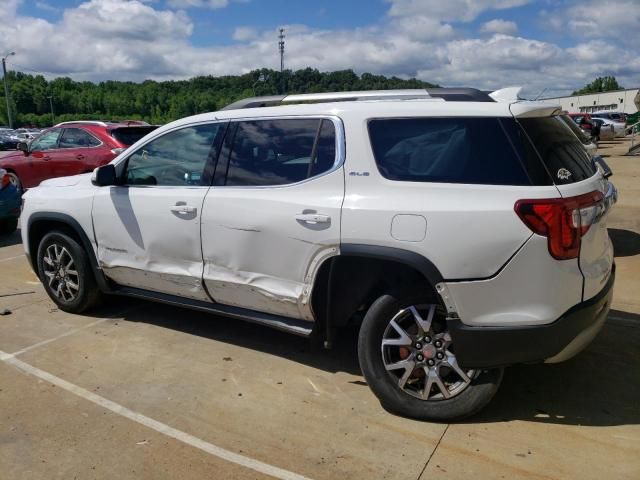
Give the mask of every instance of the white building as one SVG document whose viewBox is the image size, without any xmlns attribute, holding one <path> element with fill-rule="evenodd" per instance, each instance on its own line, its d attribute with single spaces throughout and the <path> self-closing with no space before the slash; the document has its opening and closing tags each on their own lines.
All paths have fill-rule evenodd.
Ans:
<svg viewBox="0 0 640 480">
<path fill-rule="evenodd" d="M 552 97 L 544 99 L 558 101 L 562 105 L 563 109 L 571 113 L 585 112 L 589 113 L 604 110 L 618 111 L 630 114 L 637 113 L 640 109 L 640 88 L 635 88 L 598 93 L 559 97 Z"/>
</svg>

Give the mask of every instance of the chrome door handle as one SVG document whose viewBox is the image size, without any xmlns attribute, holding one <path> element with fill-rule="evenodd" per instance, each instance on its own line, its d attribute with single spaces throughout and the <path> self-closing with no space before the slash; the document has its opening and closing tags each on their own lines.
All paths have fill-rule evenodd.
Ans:
<svg viewBox="0 0 640 480">
<path fill-rule="evenodd" d="M 307 223 L 317 224 L 320 223 L 330 223 L 330 216 L 321 214 L 298 214 L 295 218 L 299 221 Z"/>
<path fill-rule="evenodd" d="M 170 210 L 175 213 L 182 214 L 192 214 L 197 212 L 197 208 L 195 207 L 190 206 L 186 205 L 176 205 L 172 207 L 171 206 Z"/>
</svg>

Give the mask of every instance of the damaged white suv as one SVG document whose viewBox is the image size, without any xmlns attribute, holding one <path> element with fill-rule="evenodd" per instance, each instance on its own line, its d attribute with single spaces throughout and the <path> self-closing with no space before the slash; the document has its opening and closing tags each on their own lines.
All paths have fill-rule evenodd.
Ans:
<svg viewBox="0 0 640 480">
<path fill-rule="evenodd" d="M 26 253 L 51 298 L 66 312 L 80 312 L 93 305 L 103 293 L 140 297 L 252 321 L 305 336 L 315 335 L 329 346 L 342 325 L 359 324 L 358 357 L 367 382 L 387 410 L 421 419 L 450 420 L 473 414 L 487 404 L 498 388 L 504 367 L 515 363 L 566 360 L 588 344 L 603 325 L 610 305 L 614 275 L 613 251 L 606 227 L 607 214 L 616 197 L 615 189 L 569 128 L 558 119 L 559 107 L 517 100 L 511 89 L 487 94 L 470 88 L 277 96 L 244 100 L 219 111 L 178 120 L 154 131 L 92 174 L 49 180 L 25 193 L 22 236 Z"/>
</svg>

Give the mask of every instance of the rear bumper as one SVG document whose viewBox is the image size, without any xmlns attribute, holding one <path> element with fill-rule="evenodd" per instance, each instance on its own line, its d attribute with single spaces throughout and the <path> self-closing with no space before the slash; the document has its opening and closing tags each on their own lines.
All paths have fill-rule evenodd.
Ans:
<svg viewBox="0 0 640 480">
<path fill-rule="evenodd" d="M 485 327 L 469 326 L 457 319 L 449 320 L 448 324 L 456 350 L 456 356 L 461 365 L 468 368 L 481 368 L 498 367 L 521 363 L 533 363 L 545 361 L 551 363 L 567 360 L 585 348 L 595 337 L 602 327 L 609 312 L 615 279 L 615 265 L 613 265 L 611 274 L 606 284 L 598 294 L 590 299 L 574 306 L 552 323 L 543 325 L 500 327 L 489 326 Z"/>
</svg>

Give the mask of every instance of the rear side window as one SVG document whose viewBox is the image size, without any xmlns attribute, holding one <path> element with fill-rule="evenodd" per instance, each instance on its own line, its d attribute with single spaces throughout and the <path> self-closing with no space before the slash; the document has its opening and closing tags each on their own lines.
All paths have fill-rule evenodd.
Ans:
<svg viewBox="0 0 640 480">
<path fill-rule="evenodd" d="M 549 173 L 556 184 L 567 184 L 581 181 L 593 176 L 596 171 L 590 160 L 589 155 L 582 144 L 569 128 L 554 117 L 521 118 L 518 121 L 528 136 Z"/>
<path fill-rule="evenodd" d="M 231 148 L 226 180 L 226 186 L 274 186 L 295 183 L 328 171 L 335 165 L 336 153 L 335 127 L 332 122 L 326 119 L 268 119 L 262 120 L 239 122 Z"/>
<path fill-rule="evenodd" d="M 157 126 L 132 126 L 130 127 L 123 127 L 112 129 L 110 133 L 113 138 L 123 145 L 128 146 L 132 145 L 139 140 L 157 128 Z"/>
<path fill-rule="evenodd" d="M 81 148 L 98 146 L 102 143 L 92 135 L 79 128 L 68 128 L 64 130 L 59 142 L 59 148 Z"/>
<path fill-rule="evenodd" d="M 528 147 L 521 137 L 513 119 L 485 118 L 406 118 L 402 119 L 377 119 L 369 121 L 369 133 L 375 159 L 380 172 L 386 179 L 403 181 L 501 185 L 533 185 L 550 183 L 547 175 L 539 161 L 525 151 Z"/>
</svg>

